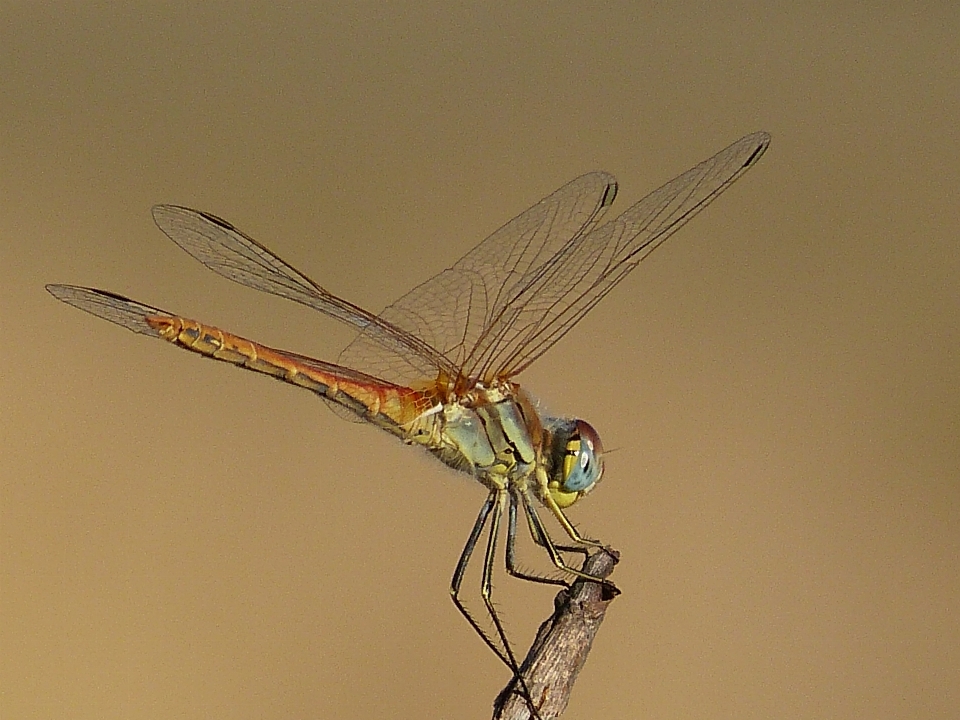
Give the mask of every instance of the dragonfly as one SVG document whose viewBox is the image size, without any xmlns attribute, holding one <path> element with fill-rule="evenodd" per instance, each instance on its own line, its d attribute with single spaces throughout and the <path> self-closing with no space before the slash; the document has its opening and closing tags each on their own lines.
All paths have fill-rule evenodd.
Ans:
<svg viewBox="0 0 960 720">
<path fill-rule="evenodd" d="M 420 284 L 377 315 L 333 294 L 236 227 L 213 214 L 174 205 L 157 205 L 152 212 L 156 224 L 170 239 L 207 268 L 236 283 L 298 302 L 352 327 L 358 334 L 334 363 L 275 348 L 106 290 L 62 284 L 47 285 L 47 290 L 59 300 L 139 334 L 165 340 L 178 347 L 313 391 L 342 415 L 378 427 L 407 444 L 424 448 L 445 464 L 476 479 L 488 493 L 456 564 L 449 588 L 458 611 L 521 682 L 520 667 L 492 599 L 492 580 L 506 513 L 505 566 L 508 575 L 535 582 L 565 585 L 578 577 L 599 582 L 616 591 L 611 581 L 586 574 L 566 559 L 564 552 L 588 553 L 605 546 L 578 531 L 565 512 L 597 486 L 604 472 L 603 446 L 596 430 L 583 419 L 546 416 L 515 378 L 567 334 L 605 296 L 660 245 L 757 162 L 770 144 L 769 133 L 757 132 L 744 137 L 655 190 L 615 218 L 603 222 L 619 190 L 614 176 L 600 170 L 575 178 L 502 226 L 450 267 Z M 534 544 L 544 550 L 554 569 L 552 576 L 519 569 L 515 549 L 519 523 L 525 524 Z M 482 623 L 468 608 L 461 593 L 467 567 L 486 531 L 479 584 L 485 615 Z M 543 510 L 555 519 L 566 537 L 558 544 L 540 515 Z"/>
</svg>

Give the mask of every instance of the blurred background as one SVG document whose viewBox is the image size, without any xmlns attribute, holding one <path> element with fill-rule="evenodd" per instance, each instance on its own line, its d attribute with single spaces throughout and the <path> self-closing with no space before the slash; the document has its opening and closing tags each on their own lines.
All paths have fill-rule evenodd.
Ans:
<svg viewBox="0 0 960 720">
<path fill-rule="evenodd" d="M 350 330 L 299 306 L 228 283 L 187 257 L 154 227 L 148 210 L 156 202 L 185 203 L 226 217 L 332 291 L 375 311 L 442 269 L 518 212 L 582 172 L 603 168 L 619 176 L 621 209 L 749 131 L 769 130 L 774 144 L 760 163 L 636 271 L 520 380 L 551 412 L 588 418 L 611 449 L 604 483 L 570 514 L 580 528 L 622 550 L 616 600 L 574 693 L 566 718 L 954 718 L 960 703 L 960 8 L 946 1 L 867 9 L 853 3 L 527 3 L 518 5 L 425 3 L 0 3 L 0 320 L 5 358 L 0 383 L 0 714 L 5 718 L 485 718 L 508 673 L 473 634 L 447 598 L 449 577 L 484 494 L 478 485 L 372 428 L 343 423 L 311 394 L 152 342 L 58 303 L 42 289 L 48 281 L 100 286 L 271 344 L 334 361 Z M 552 606 L 553 590 L 498 577 L 499 606 L 521 651 Z"/>
</svg>

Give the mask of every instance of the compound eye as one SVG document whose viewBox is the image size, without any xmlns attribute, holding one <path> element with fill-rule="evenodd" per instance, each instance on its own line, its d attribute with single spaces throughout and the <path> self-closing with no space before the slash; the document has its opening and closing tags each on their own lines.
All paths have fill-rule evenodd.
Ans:
<svg viewBox="0 0 960 720">
<path fill-rule="evenodd" d="M 566 443 L 563 464 L 562 490 L 566 493 L 586 493 L 600 480 L 603 471 L 602 454 L 602 445 L 596 431 L 588 424 L 581 420 L 577 420 L 575 430 Z"/>
</svg>

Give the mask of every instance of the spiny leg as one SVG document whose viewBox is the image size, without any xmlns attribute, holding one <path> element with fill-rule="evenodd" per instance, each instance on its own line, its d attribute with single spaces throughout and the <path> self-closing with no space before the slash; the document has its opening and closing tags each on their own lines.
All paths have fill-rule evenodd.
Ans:
<svg viewBox="0 0 960 720">
<path fill-rule="evenodd" d="M 536 541 L 538 537 L 544 541 L 543 545 L 554 565 L 560 570 L 586 580 L 599 583 L 607 587 L 615 593 L 619 594 L 619 591 L 611 581 L 591 575 L 580 570 L 567 565 L 547 531 L 533 504 L 533 501 L 529 493 L 521 491 L 521 497 L 534 540 Z M 564 518 L 561 524 L 575 542 L 603 549 L 605 547 L 601 543 L 581 537 L 563 514 L 559 507 L 554 504 L 551 508 L 558 516 Z"/>
<path fill-rule="evenodd" d="M 568 519 L 563 511 L 548 492 L 543 497 L 543 503 L 548 507 L 568 536 L 576 543 L 580 545 L 590 546 L 603 549 L 604 545 L 598 541 L 582 536 Z M 532 505 L 532 501 L 528 493 L 524 493 L 524 498 L 525 504 L 533 514 L 536 519 L 536 523 L 542 528 L 542 523 Z M 547 535 L 547 539 L 552 545 L 552 541 Z"/>
<path fill-rule="evenodd" d="M 494 490 L 490 494 L 482 506 L 456 566 L 450 587 L 451 597 L 456 607 L 484 642 L 511 671 L 520 688 L 520 693 L 529 707 L 532 717 L 540 720 L 540 716 L 535 706 L 512 649 L 506 637 L 505 631 L 490 599 L 492 583 L 492 570 L 501 513 L 503 492 Z M 460 598 L 460 591 L 465 573 L 481 533 L 494 509 L 483 566 L 481 593 L 488 612 L 493 621 L 503 648 L 497 645 L 469 611 Z"/>
<path fill-rule="evenodd" d="M 554 543 L 551 538 L 547 535 L 541 524 L 536 524 L 531 518 L 531 507 L 524 503 L 525 516 L 527 521 L 529 531 L 534 542 L 541 547 L 546 549 L 550 542 L 557 550 L 581 554 L 585 558 L 589 556 L 588 546 L 578 545 L 562 545 Z M 592 547 L 596 541 L 588 541 Z"/>
<path fill-rule="evenodd" d="M 496 561 L 496 550 L 503 508 L 503 502 L 506 497 L 506 492 L 497 490 L 496 506 L 491 518 L 487 544 L 482 571 L 481 595 L 489 616 L 492 620 L 506 655 L 509 660 L 508 664 L 519 687 L 520 693 L 530 710 L 533 717 L 540 720 L 539 714 L 534 704 L 531 694 L 524 678 L 501 621 L 492 601 L 492 581 L 493 571 Z"/>
<path fill-rule="evenodd" d="M 510 662 L 499 646 L 496 645 L 472 615 L 460 598 L 460 591 L 466 570 L 477 544 L 480 535 L 487 521 L 497 499 L 496 493 L 492 491 L 481 508 L 474 525 L 460 556 L 451 582 L 450 591 L 453 602 L 460 612 L 488 646 L 506 665 L 510 666 Z"/>
<path fill-rule="evenodd" d="M 508 525 L 505 558 L 506 570 L 511 576 L 521 579 L 541 583 L 566 587 L 570 584 L 563 579 L 547 577 L 524 572 L 516 568 L 517 501 L 516 493 L 511 492 L 508 513 Z M 538 538 L 528 519 L 531 534 L 537 544 L 545 547 L 545 542 L 542 538 Z M 561 548 L 562 549 L 577 550 L 586 553 L 584 548 Z"/>
</svg>

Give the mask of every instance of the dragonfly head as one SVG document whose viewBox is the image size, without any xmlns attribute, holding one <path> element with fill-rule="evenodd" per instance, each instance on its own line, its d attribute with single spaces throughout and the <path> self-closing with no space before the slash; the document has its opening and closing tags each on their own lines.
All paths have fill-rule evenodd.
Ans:
<svg viewBox="0 0 960 720">
<path fill-rule="evenodd" d="M 592 426 L 582 420 L 564 421 L 554 430 L 553 455 L 553 472 L 548 485 L 549 492 L 556 504 L 562 509 L 567 508 L 591 491 L 600 480 L 603 472 L 603 449 L 599 436 Z"/>
</svg>

